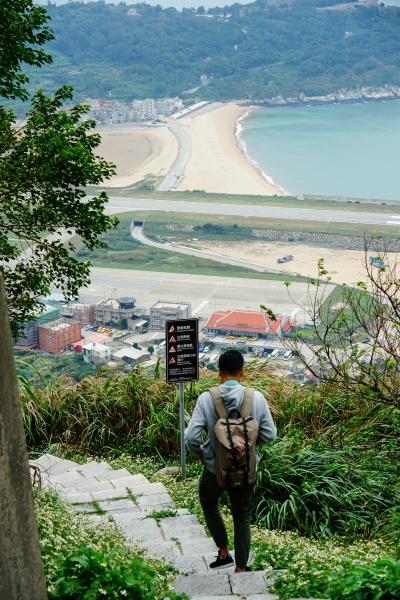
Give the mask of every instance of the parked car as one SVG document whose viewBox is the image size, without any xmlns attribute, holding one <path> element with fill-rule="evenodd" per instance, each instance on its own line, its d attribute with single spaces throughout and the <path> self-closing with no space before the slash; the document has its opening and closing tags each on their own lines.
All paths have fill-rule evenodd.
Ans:
<svg viewBox="0 0 400 600">
<path fill-rule="evenodd" d="M 284 360 L 288 360 L 292 358 L 292 351 L 289 350 L 285 352 L 284 356 Z"/>
<path fill-rule="evenodd" d="M 270 356 L 272 358 L 276 358 L 280 353 L 279 349 L 274 349 Z"/>
<path fill-rule="evenodd" d="M 199 348 L 199 352 L 201 353 L 204 352 L 204 346 L 200 346 Z"/>
<path fill-rule="evenodd" d="M 211 348 L 210 346 L 206 346 L 205 345 L 204 350 L 205 353 L 209 351 Z"/>
</svg>

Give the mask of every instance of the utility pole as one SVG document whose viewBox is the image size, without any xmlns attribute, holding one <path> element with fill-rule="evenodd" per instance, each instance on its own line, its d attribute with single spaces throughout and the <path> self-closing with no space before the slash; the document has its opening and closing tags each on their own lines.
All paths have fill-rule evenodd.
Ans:
<svg viewBox="0 0 400 600">
<path fill-rule="evenodd" d="M 0 274 L 0 453 L 0 598 L 6 600 L 46 600 L 47 596 L 37 524 L 35 514 L 32 488 L 26 443 L 18 387 L 4 282 Z"/>
</svg>

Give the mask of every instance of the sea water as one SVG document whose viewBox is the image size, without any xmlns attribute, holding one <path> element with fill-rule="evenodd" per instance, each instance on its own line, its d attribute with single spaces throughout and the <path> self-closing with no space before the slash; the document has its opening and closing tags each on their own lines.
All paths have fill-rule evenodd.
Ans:
<svg viewBox="0 0 400 600">
<path fill-rule="evenodd" d="M 343 104 L 289 108 L 261 108 L 244 114 L 238 123 L 238 135 L 244 145 L 248 158 L 259 165 L 265 177 L 292 195 L 307 194 L 318 194 L 400 201 L 400 100 L 383 102 L 372 102 L 357 104 Z"/>
</svg>

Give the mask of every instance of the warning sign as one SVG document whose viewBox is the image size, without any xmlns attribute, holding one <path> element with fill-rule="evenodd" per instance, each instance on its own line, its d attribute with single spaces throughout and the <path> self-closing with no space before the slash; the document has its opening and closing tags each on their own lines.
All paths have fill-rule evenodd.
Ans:
<svg viewBox="0 0 400 600">
<path fill-rule="evenodd" d="M 198 340 L 198 319 L 184 319 L 186 320 L 168 321 L 166 323 L 167 356 L 168 356 L 166 375 L 166 379 L 168 383 L 175 383 L 196 381 L 199 377 Z"/>
</svg>

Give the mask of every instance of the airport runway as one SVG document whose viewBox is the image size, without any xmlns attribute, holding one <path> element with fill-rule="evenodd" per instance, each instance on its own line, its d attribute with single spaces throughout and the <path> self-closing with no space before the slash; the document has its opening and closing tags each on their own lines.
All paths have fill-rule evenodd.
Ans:
<svg viewBox="0 0 400 600">
<path fill-rule="evenodd" d="M 260 310 L 260 304 L 264 304 L 277 313 L 295 316 L 302 324 L 307 317 L 307 284 L 302 282 L 293 282 L 290 287 L 291 299 L 284 282 L 255 279 L 240 279 L 231 277 L 157 272 L 91 267 L 91 285 L 80 290 L 80 301 L 88 303 L 97 303 L 112 297 L 134 296 L 138 307 L 147 310 L 159 300 L 180 301 L 191 302 L 193 316 L 207 319 L 216 310 L 225 310 L 230 308 L 256 310 Z M 328 288 L 333 289 L 333 285 Z"/>
<path fill-rule="evenodd" d="M 155 211 L 198 214 L 236 216 L 245 218 L 252 217 L 294 220 L 328 222 L 371 225 L 400 226 L 400 215 L 394 215 L 378 213 L 355 212 L 336 210 L 324 210 L 254 205 L 250 204 L 246 205 L 168 200 L 110 197 L 106 209 L 107 214 L 115 214 L 123 212 L 150 210 Z"/>
</svg>

